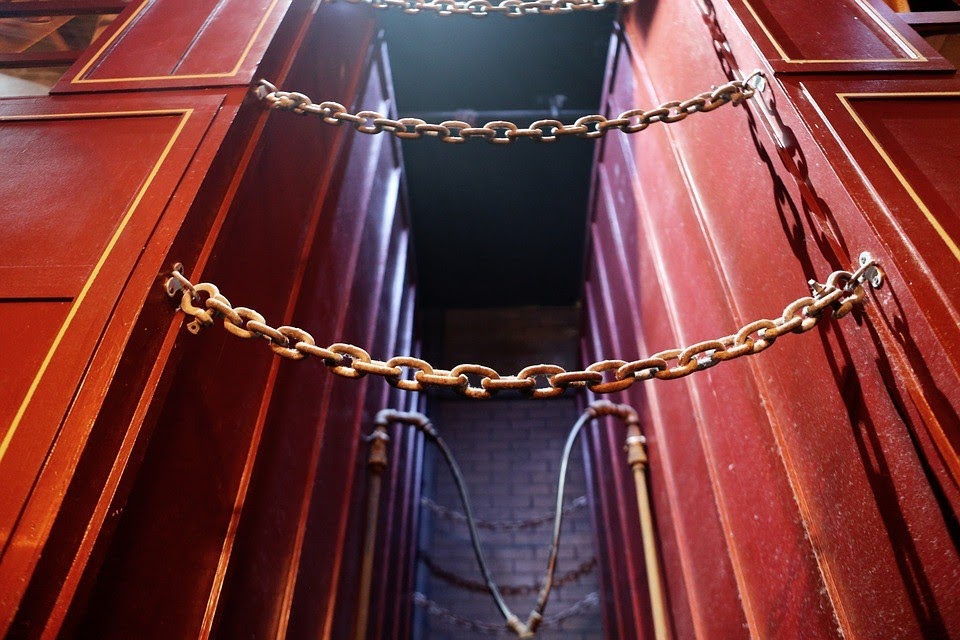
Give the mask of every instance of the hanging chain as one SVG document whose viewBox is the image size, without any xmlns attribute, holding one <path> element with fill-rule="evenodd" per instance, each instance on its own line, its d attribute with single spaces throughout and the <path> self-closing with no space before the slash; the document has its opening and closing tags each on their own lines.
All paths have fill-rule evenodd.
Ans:
<svg viewBox="0 0 960 640">
<path fill-rule="evenodd" d="M 502 376 L 493 368 L 479 364 L 461 364 L 449 370 L 437 369 L 422 359 L 410 356 L 395 356 L 386 361 L 373 359 L 367 351 L 353 344 L 335 343 L 327 347 L 318 346 L 313 336 L 304 330 L 293 326 L 271 327 L 257 311 L 244 307 L 233 307 L 212 283 L 193 284 L 176 268 L 166 283 L 167 294 L 173 297 L 180 294 L 180 309 L 193 318 L 187 325 L 192 334 L 214 324 L 216 317 L 223 317 L 223 328 L 239 338 L 264 340 L 275 354 L 293 360 L 301 360 L 309 356 L 320 358 L 331 372 L 342 377 L 355 379 L 370 375 L 382 376 L 391 386 L 408 391 L 449 388 L 467 397 L 486 400 L 501 390 L 515 390 L 535 398 L 556 397 L 570 389 L 587 388 L 598 395 L 623 391 L 635 383 L 652 379 L 671 380 L 687 376 L 727 361 L 763 352 L 785 333 L 805 333 L 817 325 L 826 309 L 831 308 L 833 317 L 839 319 L 864 302 L 864 283 L 869 282 L 875 289 L 882 284 L 882 272 L 869 253 L 860 256 L 861 267 L 854 272 L 834 271 L 823 284 L 809 280 L 812 295 L 799 298 L 786 306 L 779 318 L 751 321 L 734 334 L 656 353 L 649 357 L 629 362 L 615 359 L 596 361 L 582 370 L 567 371 L 556 364 L 537 364 L 526 367 L 515 375 Z M 538 378 L 544 378 L 548 386 L 539 387 Z"/>
<path fill-rule="evenodd" d="M 492 531 L 514 531 L 535 528 L 543 524 L 550 522 L 554 519 L 555 514 L 551 512 L 538 517 L 521 520 L 490 521 L 476 518 L 476 528 Z M 436 515 L 448 521 L 462 523 L 467 522 L 466 514 L 440 505 L 426 497 L 421 497 L 421 504 Z M 587 503 L 587 496 L 580 496 L 563 508 L 564 515 L 586 507 Z"/>
<path fill-rule="evenodd" d="M 489 588 L 484 582 L 472 580 L 442 568 L 429 556 L 421 552 L 420 558 L 432 575 L 448 583 L 468 591 L 480 593 L 489 593 Z M 593 556 L 572 570 L 554 579 L 553 584 L 554 589 L 576 582 L 583 576 L 591 573 L 597 565 L 597 558 Z M 505 596 L 514 596 L 535 594 L 542 588 L 542 584 L 538 582 L 525 585 L 498 585 L 501 594 Z"/>
<path fill-rule="evenodd" d="M 500 13 L 509 17 L 518 17 L 526 15 L 555 15 L 583 11 L 597 11 L 612 5 L 633 5 L 637 0 L 502 0 L 496 3 L 485 0 L 345 0 L 352 4 L 368 4 L 378 9 L 399 8 L 409 15 L 424 12 L 435 12 L 438 16 L 461 15 L 470 15 L 476 17 L 484 17 Z"/>
<path fill-rule="evenodd" d="M 469 619 L 453 613 L 421 593 L 414 593 L 414 604 L 424 609 L 426 613 L 436 618 L 444 620 L 448 624 L 458 628 L 491 635 L 505 635 L 511 632 L 501 624 Z M 600 601 L 598 593 L 592 592 L 571 606 L 553 615 L 544 617 L 541 627 L 549 627 L 559 624 L 572 617 L 586 613 L 599 607 Z"/>
<path fill-rule="evenodd" d="M 554 119 L 537 120 L 524 129 L 512 122 L 500 120 L 488 122 L 483 127 L 476 127 L 464 121 L 450 120 L 434 125 L 417 118 L 391 119 L 378 112 L 365 110 L 352 114 L 341 103 L 326 101 L 318 104 L 302 93 L 282 91 L 264 79 L 260 81 L 255 91 L 258 98 L 267 102 L 270 108 L 294 112 L 301 115 L 310 114 L 321 116 L 324 122 L 333 125 L 350 124 L 358 131 L 366 134 L 391 133 L 400 139 L 417 139 L 425 136 L 434 137 L 451 144 L 463 143 L 472 138 L 481 138 L 493 144 L 509 144 L 521 138 L 529 138 L 536 142 L 554 142 L 562 137 L 597 138 L 604 136 L 608 130 L 617 129 L 630 134 L 640 132 L 656 122 L 671 123 L 678 122 L 695 113 L 712 111 L 728 103 L 738 105 L 763 90 L 764 78 L 762 72 L 756 71 L 746 79 L 732 81 L 683 101 L 670 101 L 650 110 L 634 109 L 623 112 L 617 118 L 609 119 L 599 114 L 585 115 L 569 125 Z"/>
</svg>

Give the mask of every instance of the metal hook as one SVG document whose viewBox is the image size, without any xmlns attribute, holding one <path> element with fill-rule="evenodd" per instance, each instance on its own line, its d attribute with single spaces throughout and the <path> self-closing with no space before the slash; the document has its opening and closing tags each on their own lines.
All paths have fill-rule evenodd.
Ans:
<svg viewBox="0 0 960 640">
<path fill-rule="evenodd" d="M 766 75 L 761 69 L 755 69 L 750 75 L 745 78 L 743 82 L 745 86 L 749 87 L 759 93 L 763 93 L 767 86 L 767 80 Z"/>
<path fill-rule="evenodd" d="M 859 269 L 855 272 L 853 278 L 861 282 L 869 282 L 872 288 L 879 289 L 883 284 L 885 277 L 883 272 L 870 252 L 863 251 L 859 257 Z"/>
<path fill-rule="evenodd" d="M 196 291 L 192 284 L 183 274 L 184 266 L 181 262 L 176 262 L 172 267 L 169 278 L 165 282 L 164 287 L 168 297 L 175 297 L 184 290 L 188 290 L 194 299 L 196 296 Z"/>
<path fill-rule="evenodd" d="M 257 85 L 253 90 L 254 95 L 260 100 L 262 100 L 271 94 L 275 94 L 277 91 L 277 87 L 265 79 L 260 79 L 257 84 Z"/>
</svg>

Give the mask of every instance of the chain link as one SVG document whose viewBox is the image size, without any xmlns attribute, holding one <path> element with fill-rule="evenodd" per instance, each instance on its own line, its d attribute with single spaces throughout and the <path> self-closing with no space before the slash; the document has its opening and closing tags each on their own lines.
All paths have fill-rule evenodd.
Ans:
<svg viewBox="0 0 960 640">
<path fill-rule="evenodd" d="M 554 521 L 555 514 L 552 512 L 533 518 L 518 520 L 491 521 L 479 519 L 475 520 L 477 528 L 492 531 L 514 531 L 535 528 L 543 524 Z M 461 512 L 440 505 L 426 497 L 421 497 L 421 504 L 435 514 L 444 519 L 452 522 L 467 523 L 467 516 Z M 563 508 L 563 514 L 567 515 L 572 512 L 585 508 L 587 504 L 587 496 L 580 496 Z"/>
<path fill-rule="evenodd" d="M 555 15 L 583 11 L 598 11 L 612 5 L 633 5 L 637 0 L 502 0 L 496 3 L 485 0 L 345 0 L 351 4 L 367 4 L 379 9 L 398 8 L 409 14 L 433 12 L 440 16 L 459 15 L 470 15 L 476 17 L 484 17 L 496 14 L 500 14 L 510 17 L 520 17 L 526 15 Z"/>
<path fill-rule="evenodd" d="M 472 580 L 442 568 L 429 556 L 421 552 L 420 557 L 424 564 L 434 576 L 448 583 L 469 591 L 480 593 L 489 593 L 490 589 L 484 582 Z M 553 580 L 553 589 L 577 582 L 581 577 L 592 572 L 597 565 L 597 558 L 593 556 L 572 570 Z M 501 594 L 507 596 L 515 596 L 537 594 L 542 588 L 542 583 L 537 582 L 525 585 L 497 585 Z"/>
<path fill-rule="evenodd" d="M 425 610 L 428 615 L 442 620 L 448 624 L 458 628 L 491 635 L 498 635 L 512 633 L 505 625 L 466 618 L 453 613 L 440 605 L 420 592 L 414 594 L 414 604 Z M 559 624 L 570 618 L 596 609 L 600 603 L 599 593 L 592 592 L 571 606 L 553 615 L 544 617 L 540 627 L 547 627 Z"/>
<path fill-rule="evenodd" d="M 649 379 L 674 380 L 705 370 L 724 362 L 764 351 L 786 333 L 806 333 L 818 324 L 824 311 L 830 308 L 834 318 L 842 318 L 864 302 L 864 282 L 878 288 L 882 282 L 882 273 L 874 260 L 865 253 L 858 271 L 834 271 L 823 284 L 810 280 L 812 295 L 799 298 L 786 306 L 780 317 L 752 321 L 733 334 L 679 348 L 666 350 L 636 361 L 602 360 L 576 371 L 567 371 L 558 365 L 544 364 L 528 366 L 515 375 L 501 375 L 492 368 L 474 364 L 461 364 L 451 370 L 437 369 L 424 360 L 411 356 L 395 356 L 386 361 L 374 360 L 365 349 L 350 344 L 335 343 L 326 348 L 318 346 L 312 335 L 302 329 L 290 326 L 271 327 L 259 312 L 243 307 L 233 307 L 212 283 L 193 284 L 178 272 L 165 284 L 169 295 L 181 294 L 180 309 L 194 319 L 187 326 L 193 334 L 214 323 L 216 317 L 222 317 L 224 328 L 240 338 L 265 340 L 276 355 L 293 360 L 301 360 L 308 356 L 319 357 L 331 372 L 342 377 L 356 379 L 371 375 L 383 377 L 391 386 L 410 391 L 449 388 L 469 398 L 485 399 L 502 390 L 516 390 L 535 399 L 562 395 L 566 390 L 586 388 L 597 394 L 614 393 Z M 480 377 L 479 385 L 471 384 L 468 373 Z M 547 386 L 538 386 L 537 378 L 544 378 Z"/>
<path fill-rule="evenodd" d="M 670 123 L 678 122 L 695 113 L 712 111 L 728 103 L 735 106 L 754 96 L 763 77 L 762 72 L 756 71 L 744 80 L 732 81 L 683 101 L 670 101 L 650 110 L 634 109 L 623 112 L 618 117 L 610 119 L 598 114 L 586 115 L 569 124 L 553 119 L 537 120 L 524 129 L 509 121 L 492 121 L 479 128 L 461 120 L 448 120 L 435 125 L 416 118 L 391 119 L 381 113 L 365 110 L 352 114 L 340 103 L 329 101 L 315 103 L 303 93 L 278 90 L 275 86 L 262 79 L 256 89 L 256 95 L 273 109 L 289 111 L 302 115 L 311 114 L 321 116 L 324 122 L 338 126 L 347 122 L 361 133 L 372 134 L 388 132 L 401 139 L 417 139 L 425 136 L 438 138 L 445 143 L 458 144 L 473 138 L 481 138 L 492 144 L 510 144 L 521 138 L 528 138 L 536 142 L 554 142 L 563 137 L 598 138 L 613 128 L 626 133 L 636 133 L 657 122 Z"/>
</svg>

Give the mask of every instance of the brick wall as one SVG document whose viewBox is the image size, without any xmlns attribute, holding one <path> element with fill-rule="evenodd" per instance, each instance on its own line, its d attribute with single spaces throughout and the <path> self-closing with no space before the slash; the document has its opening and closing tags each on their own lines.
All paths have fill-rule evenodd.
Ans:
<svg viewBox="0 0 960 640">
<path fill-rule="evenodd" d="M 454 453 L 463 471 L 476 517 L 490 521 L 521 520 L 553 513 L 561 454 L 567 433 L 579 414 L 573 397 L 534 402 L 513 395 L 488 401 L 471 401 L 443 394 L 430 400 L 428 414 Z M 508 363 L 519 356 L 509 345 L 523 335 L 525 363 L 548 361 L 571 367 L 575 362 L 574 331 L 570 331 L 572 312 L 531 309 L 447 315 L 443 352 L 457 355 L 456 361 L 476 361 L 490 364 L 508 374 L 520 369 Z M 537 585 L 545 572 L 552 530 L 552 519 L 536 527 L 512 531 L 480 531 L 482 546 L 493 576 L 499 585 Z M 442 517 L 424 508 L 421 553 L 441 569 L 476 582 L 482 582 L 465 524 Z M 503 621 L 490 595 L 463 589 L 432 573 L 422 561 L 419 566 L 418 590 L 445 609 L 465 619 L 501 625 Z M 595 550 L 589 510 L 579 507 L 565 516 L 556 575 L 560 576 L 579 567 L 594 557 Z M 546 626 L 537 637 L 579 640 L 604 638 L 599 607 L 593 606 L 557 625 Z M 462 511 L 451 475 L 431 447 L 433 459 L 428 462 L 424 494 L 440 505 Z M 574 582 L 553 590 L 546 612 L 548 618 L 576 605 L 598 589 L 594 568 Z M 420 612 L 414 637 L 435 640 L 466 640 L 490 636 L 455 626 L 451 621 Z M 581 447 L 576 446 L 565 491 L 567 505 L 586 493 Z M 505 597 L 513 611 L 524 621 L 536 602 L 537 592 Z M 490 347 L 495 341 L 507 346 L 505 351 Z M 447 365 L 454 361 L 441 354 L 439 361 Z M 496 339 L 490 338 L 492 326 L 498 326 Z"/>
</svg>

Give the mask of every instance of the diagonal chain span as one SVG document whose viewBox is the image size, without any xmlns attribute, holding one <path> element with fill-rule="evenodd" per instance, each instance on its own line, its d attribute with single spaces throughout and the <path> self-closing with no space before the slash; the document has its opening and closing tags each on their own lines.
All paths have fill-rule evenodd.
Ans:
<svg viewBox="0 0 960 640">
<path fill-rule="evenodd" d="M 488 0 L 345 0 L 351 4 L 366 4 L 378 9 L 398 8 L 409 14 L 432 12 L 439 16 L 460 15 L 468 15 L 476 17 L 483 17 L 499 14 L 509 17 L 519 17 L 527 15 L 553 15 L 566 14 L 578 11 L 593 11 L 602 10 L 609 6 L 634 4 L 637 0 L 501 0 L 495 3 Z"/>
<path fill-rule="evenodd" d="M 548 513 L 543 515 L 521 520 L 514 520 L 492 521 L 476 518 L 476 528 L 492 531 L 515 531 L 534 528 L 552 521 L 554 513 Z M 421 505 L 437 516 L 447 521 L 463 523 L 467 521 L 466 515 L 461 512 L 445 507 L 424 496 L 421 500 Z M 587 506 L 587 496 L 580 496 L 564 508 L 564 515 Z"/>
<path fill-rule="evenodd" d="M 347 378 L 361 378 L 369 374 L 384 377 L 391 386 L 410 391 L 450 388 L 469 398 L 486 399 L 503 390 L 515 390 L 534 398 L 561 396 L 568 388 L 586 388 L 598 395 L 623 391 L 635 383 L 652 379 L 671 380 L 687 376 L 727 361 L 765 351 L 783 334 L 808 332 L 817 325 L 827 308 L 833 309 L 833 318 L 840 318 L 865 301 L 864 282 L 879 288 L 883 279 L 881 270 L 869 254 L 860 255 L 860 268 L 853 272 L 835 271 L 822 283 L 809 281 L 812 295 L 799 298 L 787 305 L 779 317 L 748 322 L 734 334 L 656 353 L 649 357 L 629 362 L 616 359 L 596 361 L 582 370 L 568 371 L 556 364 L 537 364 L 526 367 L 514 375 L 501 375 L 493 368 L 479 364 L 461 364 L 449 370 L 435 368 L 420 358 L 402 355 L 383 361 L 374 359 L 362 348 L 348 343 L 334 343 L 327 347 L 318 346 L 313 336 L 303 329 L 291 326 L 271 327 L 257 311 L 244 307 L 234 307 L 212 283 L 193 284 L 176 269 L 166 283 L 167 294 L 173 297 L 180 295 L 180 309 L 192 318 L 187 327 L 193 334 L 214 323 L 216 318 L 223 317 L 223 328 L 237 337 L 265 341 L 276 355 L 293 360 L 301 360 L 309 356 L 320 358 L 332 373 Z M 540 386 L 538 378 L 546 379 L 547 386 Z"/>
<path fill-rule="evenodd" d="M 598 114 L 584 115 L 570 125 L 554 119 L 537 120 L 525 128 L 505 120 L 491 121 L 480 127 L 458 120 L 447 120 L 435 125 L 418 118 L 392 119 L 378 112 L 366 110 L 350 113 L 344 105 L 331 101 L 316 103 L 303 93 L 283 91 L 265 80 L 261 80 L 255 90 L 257 97 L 267 103 L 271 109 L 290 111 L 302 115 L 311 114 L 321 116 L 324 123 L 338 126 L 348 122 L 359 132 L 367 134 L 390 133 L 401 139 L 417 139 L 423 137 L 435 137 L 446 143 L 459 144 L 473 138 L 481 138 L 493 144 L 510 144 L 522 138 L 528 138 L 536 142 L 554 142 L 563 137 L 596 138 L 604 136 L 609 130 L 617 129 L 625 133 L 637 133 L 656 123 L 676 123 L 698 112 L 709 112 L 729 103 L 736 106 L 763 90 L 765 81 L 762 72 L 756 71 L 744 80 L 731 81 L 682 101 L 670 101 L 650 110 L 636 109 L 625 111 L 613 119 Z"/>
<path fill-rule="evenodd" d="M 427 614 L 441 620 L 454 627 L 489 635 L 504 635 L 510 633 L 510 629 L 500 624 L 471 619 L 458 615 L 443 607 L 423 594 L 418 592 L 413 595 L 415 605 L 424 609 Z M 541 626 L 548 627 L 557 625 L 569 618 L 588 612 L 598 607 L 600 602 L 599 593 L 592 592 L 569 607 L 553 615 L 545 617 Z"/>
</svg>

